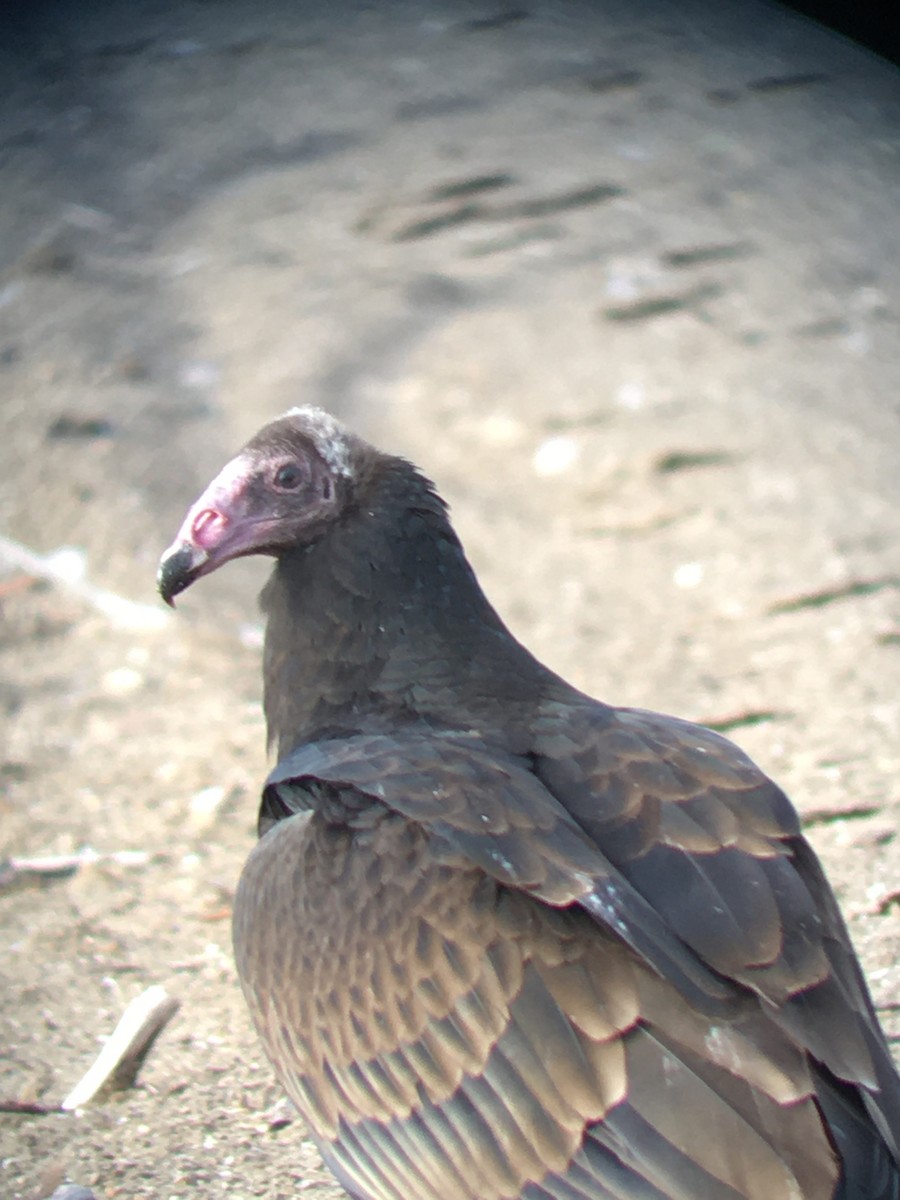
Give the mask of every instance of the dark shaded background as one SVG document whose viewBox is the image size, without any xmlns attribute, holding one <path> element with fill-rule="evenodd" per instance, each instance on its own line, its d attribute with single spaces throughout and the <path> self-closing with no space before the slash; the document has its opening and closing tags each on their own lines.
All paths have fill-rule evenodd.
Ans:
<svg viewBox="0 0 900 1200">
<path fill-rule="evenodd" d="M 895 8 L 891 4 L 849 3 L 838 0 L 796 0 L 785 7 L 805 16 L 851 39 L 874 52 L 896 63 L 900 60 L 900 18 Z"/>
</svg>

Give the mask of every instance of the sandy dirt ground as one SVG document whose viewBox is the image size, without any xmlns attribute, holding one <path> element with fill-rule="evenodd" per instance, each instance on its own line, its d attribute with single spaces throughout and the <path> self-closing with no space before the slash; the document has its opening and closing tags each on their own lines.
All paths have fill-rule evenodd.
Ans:
<svg viewBox="0 0 900 1200">
<path fill-rule="evenodd" d="M 608 700 L 672 711 L 725 729 L 790 791 L 836 886 L 888 1032 L 900 1039 L 900 561 L 898 555 L 900 420 L 900 73 L 839 39 L 754 0 L 493 5 L 488 0 L 382 3 L 101 3 L 6 6 L 0 45 L 0 532 L 43 557 L 37 564 L 3 544 L 0 569 L 0 858 L 97 852 L 95 862 L 59 879 L 0 869 L 0 1099 L 57 1106 L 85 1071 L 131 998 L 160 983 L 181 1003 L 133 1087 L 71 1114 L 0 1115 L 0 1196 L 39 1200 L 67 1179 L 92 1187 L 98 1200 L 340 1196 L 280 1096 L 248 1026 L 230 954 L 230 899 L 254 834 L 256 799 L 266 766 L 259 700 L 259 621 L 255 601 L 266 564 L 241 563 L 194 588 L 172 616 L 154 598 L 155 565 L 190 500 L 255 427 L 295 402 L 322 403 L 381 445 L 410 455 L 438 481 L 489 593 L 518 636 L 577 684 Z M 109 604 L 109 591 L 140 607 Z"/>
</svg>

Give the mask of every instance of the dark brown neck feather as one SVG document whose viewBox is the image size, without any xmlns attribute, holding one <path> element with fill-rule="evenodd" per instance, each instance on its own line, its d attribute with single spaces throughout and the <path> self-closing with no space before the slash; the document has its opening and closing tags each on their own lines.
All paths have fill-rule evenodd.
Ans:
<svg viewBox="0 0 900 1200">
<path fill-rule="evenodd" d="M 425 479 L 403 460 L 385 460 L 366 490 L 366 499 L 349 512 L 318 542 L 287 551 L 279 559 L 261 600 L 268 617 L 265 656 L 265 707 L 270 743 L 277 743 L 279 758 L 314 735 L 424 719 L 439 727 L 476 729 L 509 740 L 511 730 L 526 724 L 540 698 L 568 687 L 539 663 L 509 633 L 485 597 L 451 527 L 444 506 Z"/>
</svg>

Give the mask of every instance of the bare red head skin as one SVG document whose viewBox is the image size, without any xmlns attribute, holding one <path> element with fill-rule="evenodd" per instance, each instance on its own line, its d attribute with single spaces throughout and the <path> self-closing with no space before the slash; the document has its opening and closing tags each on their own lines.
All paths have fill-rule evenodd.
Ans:
<svg viewBox="0 0 900 1200">
<path fill-rule="evenodd" d="M 156 582 L 164 602 L 174 607 L 174 598 L 202 576 L 212 572 L 231 559 L 253 554 L 277 555 L 287 548 L 315 537 L 340 508 L 353 477 L 353 460 L 357 440 L 331 417 L 315 408 L 295 409 L 265 427 L 221 471 L 191 507 L 175 539 L 161 558 Z"/>
</svg>

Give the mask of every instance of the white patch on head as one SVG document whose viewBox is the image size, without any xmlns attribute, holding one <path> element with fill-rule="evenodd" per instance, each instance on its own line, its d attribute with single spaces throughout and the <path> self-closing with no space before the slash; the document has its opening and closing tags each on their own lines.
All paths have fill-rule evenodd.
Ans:
<svg viewBox="0 0 900 1200">
<path fill-rule="evenodd" d="M 321 409 L 311 406 L 290 408 L 283 416 L 288 417 L 298 416 L 302 418 L 307 429 L 314 439 L 316 447 L 325 463 L 333 473 L 349 478 L 353 475 L 350 463 L 349 448 L 345 429 L 332 415 Z"/>
</svg>

